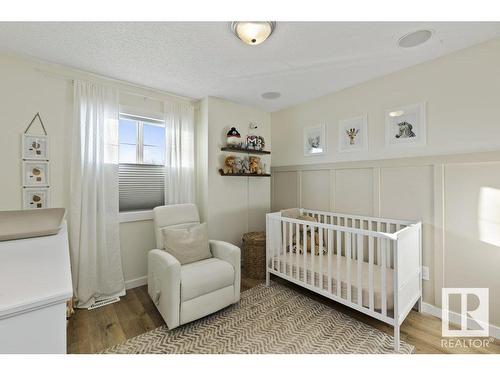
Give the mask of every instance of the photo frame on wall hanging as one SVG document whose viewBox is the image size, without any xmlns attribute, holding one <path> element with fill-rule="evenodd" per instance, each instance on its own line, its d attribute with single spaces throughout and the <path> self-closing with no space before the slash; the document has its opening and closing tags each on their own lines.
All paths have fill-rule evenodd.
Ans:
<svg viewBox="0 0 500 375">
<path fill-rule="evenodd" d="M 49 140 L 47 135 L 35 135 L 23 134 L 22 141 L 22 160 L 49 160 Z"/>
<path fill-rule="evenodd" d="M 425 103 L 417 103 L 419 104 L 408 105 L 390 109 L 386 111 L 386 144 L 388 147 L 395 146 L 422 146 L 427 144 L 426 135 L 427 131 L 426 126 L 426 108 Z"/>
<path fill-rule="evenodd" d="M 50 207 L 50 195 L 49 188 L 23 188 L 23 209 L 27 210 L 34 209 L 44 209 Z"/>
<path fill-rule="evenodd" d="M 326 135 L 325 124 L 316 126 L 304 128 L 303 133 L 303 148 L 305 156 L 320 155 L 324 155 L 326 152 Z"/>
<path fill-rule="evenodd" d="M 49 170 L 49 163 L 45 161 L 23 161 L 23 187 L 32 187 L 49 186 L 50 183 L 49 178 L 50 171 Z"/>
<path fill-rule="evenodd" d="M 362 116 L 360 116 L 342 120 L 339 121 L 339 152 L 368 151 L 368 126 L 367 115 Z"/>
</svg>

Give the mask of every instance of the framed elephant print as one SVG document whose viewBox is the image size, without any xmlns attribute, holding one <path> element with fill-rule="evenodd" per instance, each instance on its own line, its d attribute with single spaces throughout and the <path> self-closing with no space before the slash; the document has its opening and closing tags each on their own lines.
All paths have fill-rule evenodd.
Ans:
<svg viewBox="0 0 500 375">
<path fill-rule="evenodd" d="M 326 135 L 325 124 L 316 126 L 303 128 L 303 150 L 305 156 L 320 155 L 324 155 L 326 152 Z"/>
</svg>

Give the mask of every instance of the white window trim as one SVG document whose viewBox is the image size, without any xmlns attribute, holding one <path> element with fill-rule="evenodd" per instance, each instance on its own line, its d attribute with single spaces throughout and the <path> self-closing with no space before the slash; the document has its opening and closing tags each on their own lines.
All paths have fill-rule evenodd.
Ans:
<svg viewBox="0 0 500 375">
<path fill-rule="evenodd" d="M 122 223 L 141 221 L 153 220 L 153 210 L 143 210 L 139 211 L 124 211 L 119 213 L 119 222 Z"/>
</svg>

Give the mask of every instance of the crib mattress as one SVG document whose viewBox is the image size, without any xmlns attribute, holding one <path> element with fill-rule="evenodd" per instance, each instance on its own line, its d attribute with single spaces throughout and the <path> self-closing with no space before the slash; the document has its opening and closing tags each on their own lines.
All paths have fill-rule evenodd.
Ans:
<svg viewBox="0 0 500 375">
<path fill-rule="evenodd" d="M 307 252 L 306 257 L 306 271 L 307 283 L 311 285 L 311 269 L 312 259 L 314 256 L 314 286 L 320 288 L 319 281 L 322 274 L 323 277 L 323 289 L 328 291 L 328 267 L 327 256 L 323 255 L 322 269 L 320 269 L 320 257 Z M 273 266 L 274 270 L 284 273 L 286 267 L 286 274 L 297 279 L 297 254 L 286 252 L 288 253 L 273 257 Z M 381 266 L 377 265 L 373 265 L 374 301 L 374 309 L 380 311 L 382 304 L 381 281 Z M 369 264 L 366 262 L 362 262 L 362 306 L 369 308 Z M 351 293 L 351 301 L 358 304 L 358 299 L 357 260 L 351 260 L 350 265 Z M 386 298 L 388 311 L 393 309 L 393 298 L 394 294 L 393 285 L 393 270 L 386 267 Z M 347 300 L 347 258 L 341 255 L 340 260 L 340 265 L 341 297 Z M 333 261 L 332 266 L 332 293 L 337 296 L 337 255 L 331 257 Z M 304 255 L 299 253 L 298 276 L 299 280 L 303 282 L 304 272 Z"/>
</svg>

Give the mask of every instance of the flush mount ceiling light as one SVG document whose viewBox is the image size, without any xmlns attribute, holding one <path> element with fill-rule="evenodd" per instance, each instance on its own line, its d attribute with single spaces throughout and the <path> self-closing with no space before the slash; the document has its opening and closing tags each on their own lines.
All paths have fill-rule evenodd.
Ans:
<svg viewBox="0 0 500 375">
<path fill-rule="evenodd" d="M 231 30 L 240 40 L 249 45 L 256 45 L 260 44 L 266 40 L 272 33 L 275 28 L 276 22 L 270 21 L 233 21 L 231 24 Z"/>
<path fill-rule="evenodd" d="M 425 30 L 420 30 L 409 33 L 405 35 L 399 39 L 398 44 L 401 48 L 410 48 L 415 47 L 424 43 L 428 41 L 432 36 L 434 32 L 431 30 L 423 29 Z"/>
<path fill-rule="evenodd" d="M 276 99 L 280 97 L 282 95 L 278 92 L 266 92 L 261 95 L 263 99 Z"/>
</svg>

